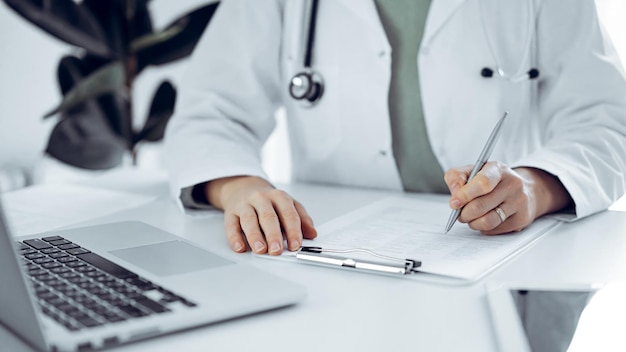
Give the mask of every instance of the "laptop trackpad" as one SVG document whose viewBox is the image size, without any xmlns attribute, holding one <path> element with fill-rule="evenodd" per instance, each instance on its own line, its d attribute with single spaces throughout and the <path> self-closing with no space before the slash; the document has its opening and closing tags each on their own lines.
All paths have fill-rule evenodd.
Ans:
<svg viewBox="0 0 626 352">
<path fill-rule="evenodd" d="M 110 251 L 109 253 L 152 273 L 162 277 L 203 270 L 226 265 L 234 263 L 230 261 L 181 241 L 167 242 L 118 250 Z"/>
</svg>

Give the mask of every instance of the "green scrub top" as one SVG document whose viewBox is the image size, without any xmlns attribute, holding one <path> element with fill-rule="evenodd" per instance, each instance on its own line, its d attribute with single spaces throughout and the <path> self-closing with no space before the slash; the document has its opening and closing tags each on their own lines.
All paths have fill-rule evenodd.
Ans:
<svg viewBox="0 0 626 352">
<path fill-rule="evenodd" d="M 444 173 L 431 148 L 426 129 L 423 112 L 417 65 L 417 54 L 423 35 L 431 0 L 376 0 L 378 12 L 392 49 L 392 73 L 389 92 L 389 110 L 391 122 L 393 151 L 404 189 L 413 192 L 448 193 L 448 189 L 444 181 Z"/>
</svg>

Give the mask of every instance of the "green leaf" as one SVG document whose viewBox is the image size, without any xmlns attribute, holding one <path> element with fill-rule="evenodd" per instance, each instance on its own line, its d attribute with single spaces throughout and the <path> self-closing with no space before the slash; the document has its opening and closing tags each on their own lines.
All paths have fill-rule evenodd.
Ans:
<svg viewBox="0 0 626 352">
<path fill-rule="evenodd" d="M 84 169 L 100 170 L 113 168 L 121 163 L 125 150 L 125 142 L 113 135 L 100 114 L 93 114 L 94 110 L 90 108 L 74 110 L 70 115 L 62 119 L 55 127 L 50 136 L 46 150 L 47 154 L 67 164 Z"/>
<path fill-rule="evenodd" d="M 97 103 L 98 108 L 115 135 L 125 139 L 130 146 L 132 140 L 132 133 L 129 129 L 131 116 L 129 114 L 128 101 L 122 97 L 119 93 L 115 92 L 92 99 Z M 86 55 L 85 57 L 80 58 L 73 56 L 66 56 L 60 61 L 58 71 L 58 80 L 61 91 L 64 95 L 87 76 L 107 64 L 107 62 L 95 56 Z M 67 110 L 72 112 L 72 109 Z"/>
<path fill-rule="evenodd" d="M 170 118 L 174 112 L 174 107 L 176 99 L 176 90 L 168 80 L 161 83 L 154 96 L 149 113 L 143 128 L 136 136 L 133 143 L 135 144 L 143 140 L 156 142 L 163 138 L 165 129 Z"/>
<path fill-rule="evenodd" d="M 138 72 L 150 65 L 162 65 L 185 57 L 191 54 L 218 6 L 219 2 L 215 2 L 206 5 L 187 14 L 178 19 L 169 25 L 161 32 L 148 38 L 140 38 L 131 44 L 137 59 Z"/>
<path fill-rule="evenodd" d="M 128 0 L 82 0 L 80 6 L 90 13 L 92 13 L 105 33 L 108 45 L 115 54 L 115 57 L 122 60 L 127 56 L 128 46 L 131 39 L 129 31 L 131 27 L 126 17 L 126 12 Z"/>
<path fill-rule="evenodd" d="M 113 54 L 107 44 L 106 35 L 91 12 L 80 6 L 72 0 L 4 0 L 5 3 L 23 17 L 43 30 L 61 40 L 73 45 L 83 48 L 89 52 L 104 57 L 109 57 Z"/>
<path fill-rule="evenodd" d="M 148 34 L 140 37 L 134 40 L 131 44 L 131 52 L 138 52 L 149 48 L 160 43 L 166 42 L 180 33 L 185 28 L 186 24 L 184 23 L 177 23 L 172 27 L 168 28 L 161 32 Z"/>
<path fill-rule="evenodd" d="M 116 92 L 128 98 L 130 95 L 126 86 L 126 76 L 124 64 L 118 60 L 99 69 L 79 82 L 70 90 L 65 95 L 60 105 L 44 116 L 46 118 L 102 95 Z"/>
<path fill-rule="evenodd" d="M 121 162 L 126 144 L 119 134 L 113 130 L 110 121 L 112 117 L 102 102 L 104 98 L 113 99 L 115 95 L 108 95 L 101 98 L 89 100 L 62 112 L 60 116 L 60 121 L 55 127 L 50 135 L 46 151 L 51 156 L 63 162 L 76 167 L 88 169 L 106 169 L 114 167 Z M 99 63 L 73 56 L 66 56 L 59 62 L 58 73 L 59 84 L 62 92 L 68 92 L 89 73 L 94 70 L 94 64 L 99 66 Z"/>
</svg>

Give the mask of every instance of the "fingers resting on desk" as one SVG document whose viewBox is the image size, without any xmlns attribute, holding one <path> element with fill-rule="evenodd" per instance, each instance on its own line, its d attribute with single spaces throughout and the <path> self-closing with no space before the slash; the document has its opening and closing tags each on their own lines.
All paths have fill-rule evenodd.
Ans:
<svg viewBox="0 0 626 352">
<path fill-rule="evenodd" d="M 217 180 L 210 182 L 207 187 L 207 194 L 211 203 L 224 210 L 225 230 L 227 238 L 232 249 L 237 252 L 245 252 L 248 247 L 257 254 L 268 253 L 272 255 L 280 255 L 284 249 L 297 250 L 301 245 L 303 238 L 312 239 L 317 235 L 313 222 L 303 206 L 284 191 L 276 189 L 266 181 L 257 177 L 243 176 Z M 288 248 L 284 248 L 284 238 L 286 238 Z"/>
</svg>

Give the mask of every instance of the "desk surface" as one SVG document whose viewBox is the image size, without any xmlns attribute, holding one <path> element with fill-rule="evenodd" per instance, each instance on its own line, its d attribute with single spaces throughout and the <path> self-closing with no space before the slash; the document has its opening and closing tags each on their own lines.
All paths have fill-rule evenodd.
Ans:
<svg viewBox="0 0 626 352">
<path fill-rule="evenodd" d="M 191 240 L 206 248 L 227 258 L 244 262 L 303 285 L 308 291 L 307 299 L 295 306 L 199 328 L 118 348 L 113 351 L 204 351 L 208 350 L 227 351 L 376 351 L 497 351 L 497 346 L 490 319 L 484 288 L 486 282 L 515 281 L 582 283 L 626 280 L 626 213 L 614 211 L 607 211 L 572 224 L 564 224 L 545 236 L 535 244 L 477 283 L 463 286 L 447 286 L 424 282 L 342 271 L 258 258 L 250 254 L 235 254 L 229 249 L 224 234 L 221 213 L 217 212 L 183 216 L 170 199 L 164 198 L 137 208 L 87 222 L 93 224 L 127 220 L 140 220 Z M 322 223 L 356 208 L 393 194 L 388 192 L 306 185 L 287 185 L 285 189 L 304 204 L 316 223 Z M 12 351 L 30 351 L 24 345 L 0 327 L 0 345 Z"/>
</svg>

